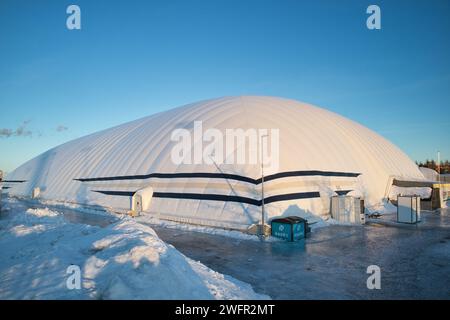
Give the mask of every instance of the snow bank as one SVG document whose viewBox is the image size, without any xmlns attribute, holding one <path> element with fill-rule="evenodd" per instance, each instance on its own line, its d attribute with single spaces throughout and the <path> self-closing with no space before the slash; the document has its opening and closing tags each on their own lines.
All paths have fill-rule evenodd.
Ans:
<svg viewBox="0 0 450 320">
<path fill-rule="evenodd" d="M 56 208 L 60 207 L 61 208 L 67 208 L 75 210 L 79 212 L 83 212 L 85 213 L 106 216 L 110 216 L 111 211 L 110 211 L 106 208 L 102 207 L 102 209 L 91 206 L 85 205 L 81 205 L 76 203 L 65 201 L 54 200 L 42 199 L 35 199 L 36 202 L 45 205 Z"/>
<path fill-rule="evenodd" d="M 0 221 L 0 299 L 259 299 L 268 297 L 255 293 L 250 286 L 231 277 L 220 274 L 186 257 L 170 245 L 163 242 L 149 226 L 143 225 L 130 218 L 125 218 L 104 228 L 68 222 L 60 212 L 48 209 L 23 209 L 14 202 L 8 202 L 4 208 Z M 66 272 L 70 265 L 80 266 L 82 276 L 81 289 L 68 290 L 66 283 L 69 276 Z"/>
<path fill-rule="evenodd" d="M 391 200 L 397 200 L 398 195 L 400 194 L 406 196 L 410 195 L 411 196 L 415 195 L 420 196 L 421 199 L 428 199 L 430 198 L 432 193 L 432 189 L 427 187 L 404 187 L 392 186 L 390 191 L 389 198 Z"/>
<path fill-rule="evenodd" d="M 372 214 L 380 214 L 378 215 L 390 214 L 394 213 L 397 211 L 397 207 L 391 203 L 389 202 L 385 202 L 380 204 L 366 207 L 366 211 L 369 215 Z"/>
</svg>

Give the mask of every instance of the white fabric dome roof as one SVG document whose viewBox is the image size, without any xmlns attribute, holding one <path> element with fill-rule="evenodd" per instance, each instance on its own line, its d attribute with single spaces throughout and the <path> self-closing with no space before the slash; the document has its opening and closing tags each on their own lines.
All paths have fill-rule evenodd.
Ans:
<svg viewBox="0 0 450 320">
<path fill-rule="evenodd" d="M 188 177 L 169 177 L 147 176 L 151 174 L 200 173 L 227 173 L 254 179 L 261 178 L 261 169 L 259 164 L 234 165 L 220 164 L 218 169 L 215 164 L 177 165 L 171 161 L 171 153 L 174 143 L 171 139 L 171 133 L 178 128 L 192 129 L 194 121 L 203 121 L 203 129 L 216 128 L 223 132 L 227 129 L 279 129 L 279 166 L 277 172 L 265 172 L 266 175 L 282 172 L 302 172 L 302 174 L 283 177 L 269 181 L 264 186 L 267 197 L 303 192 L 320 192 L 320 197 L 278 200 L 268 204 L 266 209 L 269 217 L 295 213 L 322 215 L 327 208 L 326 194 L 338 190 L 353 190 L 364 197 L 367 204 L 374 205 L 382 201 L 390 177 L 418 179 L 425 179 L 416 164 L 393 144 L 364 126 L 324 109 L 292 100 L 272 97 L 245 96 L 241 97 L 227 97 L 194 103 L 140 119 L 63 144 L 44 153 L 21 166 L 8 176 L 7 180 L 27 180 L 22 183 L 12 183 L 9 192 L 13 195 L 29 196 L 34 187 L 40 187 L 43 198 L 124 209 L 129 207 L 129 198 L 92 191 L 135 191 L 146 186 L 152 186 L 156 194 L 148 211 L 179 220 L 221 226 L 245 226 L 258 221 L 261 209 L 256 205 L 234 201 L 165 197 L 162 193 L 214 194 L 261 199 L 261 184 L 212 176 Z M 110 180 L 99 180 L 100 177 L 110 177 Z M 344 174 L 324 174 L 320 172 L 331 172 Z"/>
</svg>

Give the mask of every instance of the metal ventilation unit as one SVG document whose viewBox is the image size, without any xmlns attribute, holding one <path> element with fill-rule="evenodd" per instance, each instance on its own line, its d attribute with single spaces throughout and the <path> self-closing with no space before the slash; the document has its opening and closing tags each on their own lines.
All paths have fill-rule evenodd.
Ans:
<svg viewBox="0 0 450 320">
<path fill-rule="evenodd" d="M 331 199 L 331 214 L 332 218 L 340 222 L 358 224 L 365 224 L 365 218 L 363 203 L 359 197 L 355 197 L 343 195 L 339 196 L 333 196 Z"/>
<path fill-rule="evenodd" d="M 397 222 L 414 224 L 420 222 L 421 219 L 420 214 L 420 196 L 406 196 L 398 195 L 397 202 L 398 203 L 397 210 Z"/>
</svg>

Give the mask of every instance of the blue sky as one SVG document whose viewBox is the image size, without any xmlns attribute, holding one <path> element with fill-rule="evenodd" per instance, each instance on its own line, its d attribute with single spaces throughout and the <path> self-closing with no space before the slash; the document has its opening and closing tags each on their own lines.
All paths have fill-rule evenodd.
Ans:
<svg viewBox="0 0 450 320">
<path fill-rule="evenodd" d="M 0 168 L 8 171 L 50 148 L 75 138 L 128 121 L 194 101 L 229 95 L 270 95 L 291 98 L 321 106 L 360 122 L 394 142 L 414 160 L 436 157 L 436 151 L 440 150 L 443 158 L 450 158 L 450 1 L 370 1 L 230 0 L 92 1 L 40 1 L 2 0 L 0 6 L 0 132 Z M 82 29 L 69 31 L 66 27 L 66 7 L 71 4 L 80 5 Z M 372 3 L 381 7 L 382 30 L 366 29 L 366 9 Z"/>
</svg>

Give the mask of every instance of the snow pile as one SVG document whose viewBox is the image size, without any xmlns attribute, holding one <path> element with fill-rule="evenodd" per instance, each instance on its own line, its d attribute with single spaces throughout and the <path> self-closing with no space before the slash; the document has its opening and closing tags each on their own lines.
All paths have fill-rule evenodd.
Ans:
<svg viewBox="0 0 450 320">
<path fill-rule="evenodd" d="M 53 208 L 67 208 L 78 211 L 78 212 L 82 212 L 90 214 L 94 214 L 98 215 L 109 216 L 111 212 L 106 208 L 105 207 L 99 208 L 94 207 L 96 206 L 81 205 L 76 203 L 65 201 L 52 200 L 44 199 L 40 199 L 36 200 L 31 200 L 41 204 L 46 205 Z"/>
<path fill-rule="evenodd" d="M 9 200 L 2 213 L 0 225 L 0 299 L 260 299 L 269 297 L 256 294 L 249 285 L 230 277 L 217 273 L 198 262 L 194 262 L 160 239 L 152 229 L 135 221 L 131 218 L 125 218 L 104 228 L 68 222 L 60 212 L 47 209 L 24 209 Z M 79 266 L 81 271 L 81 288 L 69 290 L 66 283 L 71 274 L 66 272 L 70 265 Z"/>
<path fill-rule="evenodd" d="M 431 198 L 432 190 L 431 188 L 425 187 L 404 187 L 392 186 L 390 190 L 389 199 L 392 200 L 397 200 L 398 195 L 400 194 L 404 196 L 413 196 L 415 195 L 420 196 L 421 199 L 427 199 Z"/>
<path fill-rule="evenodd" d="M 391 203 L 389 202 L 385 202 L 380 204 L 366 207 L 366 213 L 368 213 L 370 215 L 375 214 L 379 215 L 390 214 L 394 213 L 397 211 L 397 207 Z"/>
<path fill-rule="evenodd" d="M 252 287 L 248 284 L 235 279 L 230 276 L 219 273 L 209 268 L 197 261 L 187 258 L 189 263 L 206 285 L 215 298 L 221 300 L 257 299 L 270 299 L 268 296 L 256 294 L 253 291 Z"/>
</svg>

